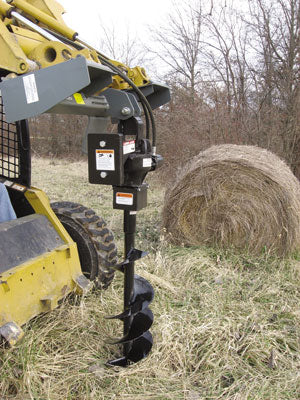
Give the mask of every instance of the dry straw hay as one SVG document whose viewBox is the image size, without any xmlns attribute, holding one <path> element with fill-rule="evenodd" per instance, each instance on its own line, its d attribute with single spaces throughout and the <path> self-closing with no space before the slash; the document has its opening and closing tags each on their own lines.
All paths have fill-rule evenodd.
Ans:
<svg viewBox="0 0 300 400">
<path fill-rule="evenodd" d="M 173 187 L 167 192 L 163 213 L 163 225 L 171 242 L 178 245 L 211 245 L 224 248 L 231 247 L 254 254 L 258 254 L 263 250 L 279 255 L 286 255 L 300 247 L 300 187 L 299 182 L 285 163 L 269 151 L 253 146 L 227 145 L 219 145 L 210 148 L 202 152 L 197 156 L 184 168 Z"/>
</svg>

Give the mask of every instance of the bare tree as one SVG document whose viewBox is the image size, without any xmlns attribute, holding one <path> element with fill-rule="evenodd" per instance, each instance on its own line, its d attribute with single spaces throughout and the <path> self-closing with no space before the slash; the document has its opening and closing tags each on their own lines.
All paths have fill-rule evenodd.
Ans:
<svg viewBox="0 0 300 400">
<path fill-rule="evenodd" d="M 203 11 L 202 0 L 195 0 L 197 1 L 180 4 L 180 6 L 174 2 L 172 12 L 168 16 L 165 24 L 157 29 L 152 31 L 153 38 L 156 44 L 156 48 L 151 50 L 154 55 L 159 59 L 161 63 L 168 67 L 168 75 L 184 88 L 190 91 L 192 97 L 195 95 L 196 89 L 201 79 L 201 71 L 199 67 L 201 62 L 201 41 L 202 33 Z"/>
<path fill-rule="evenodd" d="M 257 39 L 254 47 L 257 62 L 255 66 L 257 90 L 258 109 L 260 116 L 260 120 L 265 122 L 265 127 L 272 129 L 272 125 L 276 124 L 278 132 L 282 145 L 282 153 L 291 166 L 295 173 L 299 174 L 300 139 L 299 116 L 299 85 L 300 15 L 300 0 L 293 0 L 254 0 L 249 5 L 251 19 L 248 23 Z"/>
<path fill-rule="evenodd" d="M 138 37 L 131 31 L 129 26 L 126 27 L 125 34 L 120 34 L 116 28 L 114 24 L 108 25 L 101 22 L 101 37 L 99 42 L 99 46 L 102 52 L 106 54 L 109 58 L 114 59 L 120 61 L 129 66 L 144 65 L 146 57 L 144 46 L 142 46 Z"/>
<path fill-rule="evenodd" d="M 208 16 L 205 21 L 208 32 L 205 51 L 204 51 L 208 69 L 211 73 L 215 81 L 223 84 L 226 89 L 228 112 L 234 110 L 239 113 L 245 111 L 247 107 L 248 73 L 248 54 L 247 50 L 248 40 L 248 32 L 245 30 L 239 15 L 233 10 L 226 7 L 222 7 L 219 12 Z"/>
</svg>

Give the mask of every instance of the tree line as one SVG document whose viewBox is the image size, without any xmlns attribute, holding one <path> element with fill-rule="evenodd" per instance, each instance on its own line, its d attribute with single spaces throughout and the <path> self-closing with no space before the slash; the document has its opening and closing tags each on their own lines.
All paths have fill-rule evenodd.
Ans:
<svg viewBox="0 0 300 400">
<path fill-rule="evenodd" d="M 119 49 L 125 61 L 134 63 L 136 57 L 139 62 L 144 57 L 146 64 L 149 57 L 157 60 L 159 79 L 167 82 L 171 89 L 172 99 L 169 104 L 156 111 L 159 136 L 159 150 L 166 157 L 165 169 L 169 175 L 199 151 L 215 144 L 228 143 L 256 145 L 270 150 L 286 160 L 296 175 L 300 178 L 299 73 L 299 46 L 300 0 L 213 0 L 209 2 L 202 0 L 173 3 L 173 8 L 162 26 L 151 29 L 152 43 L 136 52 L 138 44 L 136 38 L 127 38 L 122 47 L 115 37 L 115 32 L 104 28 L 104 39 L 102 45 L 115 54 L 114 43 L 118 43 Z M 132 43 L 136 44 L 134 53 Z"/>
</svg>

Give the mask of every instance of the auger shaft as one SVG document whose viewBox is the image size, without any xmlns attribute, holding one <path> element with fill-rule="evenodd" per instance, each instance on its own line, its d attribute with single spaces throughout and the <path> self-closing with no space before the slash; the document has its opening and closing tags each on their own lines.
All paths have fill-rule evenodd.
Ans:
<svg viewBox="0 0 300 400">
<path fill-rule="evenodd" d="M 136 222 L 136 212 L 124 210 L 124 243 L 125 247 L 124 251 L 125 257 L 127 256 L 132 249 L 134 249 L 135 244 Z M 130 309 L 133 297 L 134 291 L 134 261 L 127 263 L 124 274 L 124 312 Z M 124 336 L 126 336 L 129 332 L 133 317 L 131 316 L 124 319 Z M 127 356 L 131 348 L 131 342 L 129 342 L 124 344 L 124 355 Z"/>
</svg>

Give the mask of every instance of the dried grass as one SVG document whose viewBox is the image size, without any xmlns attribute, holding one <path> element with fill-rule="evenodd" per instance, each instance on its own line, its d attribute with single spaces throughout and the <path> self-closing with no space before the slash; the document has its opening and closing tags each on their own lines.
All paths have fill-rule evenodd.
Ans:
<svg viewBox="0 0 300 400">
<path fill-rule="evenodd" d="M 154 323 L 151 329 L 155 343 L 148 358 L 126 369 L 106 368 L 104 362 L 118 354 L 118 348 L 105 343 L 108 337 L 122 335 L 122 324 L 118 321 L 106 321 L 103 316 L 118 313 L 122 308 L 123 288 L 122 275 L 118 274 L 109 289 L 103 293 L 91 292 L 84 299 L 67 300 L 53 312 L 40 316 L 24 327 L 25 337 L 14 349 L 0 349 L 0 400 L 217 400 L 294 400 L 300 398 L 300 293 L 299 289 L 300 262 L 273 258 L 266 255 L 256 258 L 203 248 L 186 248 L 171 246 L 157 236 L 157 227 L 163 199 L 163 189 L 153 181 L 149 196 L 149 206 L 139 213 L 136 246 L 141 249 L 150 251 L 150 255 L 139 261 L 136 266 L 137 273 L 149 280 L 155 289 L 155 298 L 151 306 L 154 316 Z M 63 199 L 81 202 L 92 208 L 98 201 L 99 212 L 111 215 L 111 191 L 84 183 L 84 164 L 59 161 L 49 164 L 48 160 L 34 159 L 34 185 L 47 189 L 53 200 Z M 122 213 L 114 218 L 113 228 L 117 237 L 122 237 Z M 123 241 L 119 240 L 119 248 L 122 253 Z"/>
<path fill-rule="evenodd" d="M 202 152 L 192 160 L 181 173 L 174 185 L 167 193 L 163 213 L 163 225 L 168 233 L 168 237 L 172 243 L 187 245 L 211 245 L 225 248 L 229 246 L 241 250 L 246 250 L 254 254 L 258 254 L 263 250 L 280 255 L 285 255 L 299 248 L 300 244 L 300 186 L 298 181 L 286 164 L 271 152 L 254 146 L 221 145 L 212 147 Z"/>
</svg>

